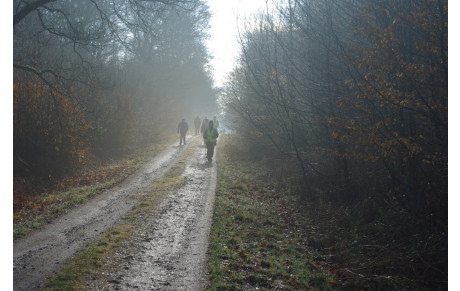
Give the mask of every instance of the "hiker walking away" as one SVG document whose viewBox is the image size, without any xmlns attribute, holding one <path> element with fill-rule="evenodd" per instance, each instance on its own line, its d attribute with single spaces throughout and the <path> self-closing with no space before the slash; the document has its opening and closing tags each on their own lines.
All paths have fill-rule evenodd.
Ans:
<svg viewBox="0 0 460 291">
<path fill-rule="evenodd" d="M 207 117 L 205 117 L 202 122 L 201 129 L 201 134 L 203 135 L 206 131 L 208 127 L 209 123 L 209 121 Z M 206 142 L 204 139 L 204 144 L 206 144 Z"/>
<path fill-rule="evenodd" d="M 217 117 L 215 115 L 213 119 L 213 124 L 214 128 L 216 128 L 217 129 L 219 125 L 219 121 L 215 118 Z"/>
<path fill-rule="evenodd" d="M 188 125 L 186 121 L 185 123 L 185 119 L 182 119 L 178 126 L 178 133 L 180 133 L 180 144 L 181 146 L 183 140 L 184 145 L 186 144 L 185 139 L 186 133 L 188 130 Z"/>
<path fill-rule="evenodd" d="M 199 116 L 196 116 L 195 120 L 194 118 L 195 131 L 195 135 L 198 135 L 200 133 L 200 129 L 201 119 L 200 120 Z"/>
<path fill-rule="evenodd" d="M 203 135 L 205 142 L 207 150 L 207 160 L 212 163 L 212 160 L 214 152 L 214 148 L 216 145 L 217 139 L 219 135 L 217 129 L 213 127 L 213 120 L 209 121 L 209 127 L 208 127 Z"/>
</svg>

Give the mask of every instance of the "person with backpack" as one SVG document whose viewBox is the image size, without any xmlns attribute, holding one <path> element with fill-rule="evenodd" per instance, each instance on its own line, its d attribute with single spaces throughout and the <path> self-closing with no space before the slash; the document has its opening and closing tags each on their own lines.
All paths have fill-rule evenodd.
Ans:
<svg viewBox="0 0 460 291">
<path fill-rule="evenodd" d="M 180 144 L 181 146 L 183 140 L 184 145 L 186 144 L 185 139 L 186 133 L 188 130 L 188 125 L 186 121 L 185 123 L 185 119 L 182 119 L 178 126 L 178 133 L 180 133 Z"/>
<path fill-rule="evenodd" d="M 214 148 L 216 145 L 219 134 L 216 128 L 213 127 L 213 120 L 209 121 L 209 125 L 203 135 L 203 138 L 205 142 L 207 150 L 207 160 L 212 163 L 212 160 L 214 152 Z"/>
</svg>

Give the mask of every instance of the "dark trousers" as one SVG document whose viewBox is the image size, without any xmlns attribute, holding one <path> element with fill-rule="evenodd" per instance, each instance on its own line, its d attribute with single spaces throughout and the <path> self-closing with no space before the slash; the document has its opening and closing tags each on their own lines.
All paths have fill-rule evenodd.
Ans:
<svg viewBox="0 0 460 291">
<path fill-rule="evenodd" d="M 199 126 L 195 125 L 195 135 L 198 135 L 200 130 L 200 126 L 198 125 Z"/>
<path fill-rule="evenodd" d="M 212 161 L 212 160 L 214 153 L 214 148 L 216 144 L 217 143 L 212 143 L 208 142 L 207 144 L 206 142 L 207 152 L 207 157 L 208 161 Z"/>
<path fill-rule="evenodd" d="M 182 140 L 185 146 L 185 137 L 186 133 L 180 133 L 180 146 L 182 144 Z"/>
</svg>

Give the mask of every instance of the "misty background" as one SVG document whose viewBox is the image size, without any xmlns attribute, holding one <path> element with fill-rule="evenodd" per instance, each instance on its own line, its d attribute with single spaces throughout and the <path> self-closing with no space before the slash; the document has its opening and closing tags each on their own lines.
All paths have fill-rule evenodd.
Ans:
<svg viewBox="0 0 460 291">
<path fill-rule="evenodd" d="M 22 1 L 14 1 L 14 168 L 15 174 L 31 171 L 36 174 L 53 175 L 62 173 L 72 165 L 76 165 L 92 155 L 110 156 L 130 151 L 153 140 L 162 134 L 176 132 L 179 121 L 184 117 L 190 124 L 196 115 L 211 117 L 217 113 L 216 94 L 209 65 L 210 57 L 204 44 L 211 15 L 204 1 L 127 1 L 37 1 L 38 7 Z"/>
<path fill-rule="evenodd" d="M 417 254 L 414 273 L 433 282 L 447 280 L 448 161 L 448 0 L 379 1 L 375 0 L 301 0 L 269 1 L 267 8 L 238 28 L 238 48 L 233 67 L 224 81 L 215 86 L 210 50 L 206 44 L 212 14 L 205 0 L 59 0 L 40 0 L 29 2 L 13 0 L 13 147 L 14 183 L 20 184 L 27 180 L 50 181 L 69 174 L 94 159 L 112 159 L 137 150 L 175 133 L 180 120 L 185 117 L 192 133 L 195 116 L 212 118 L 215 114 L 242 141 L 251 159 L 268 161 L 267 166 L 274 170 L 294 169 L 291 176 L 283 178 L 300 200 L 331 204 L 352 216 L 355 221 L 383 221 L 387 227 L 375 231 L 384 236 L 383 241 L 397 241 L 399 246 L 412 246 L 405 254 Z"/>
</svg>

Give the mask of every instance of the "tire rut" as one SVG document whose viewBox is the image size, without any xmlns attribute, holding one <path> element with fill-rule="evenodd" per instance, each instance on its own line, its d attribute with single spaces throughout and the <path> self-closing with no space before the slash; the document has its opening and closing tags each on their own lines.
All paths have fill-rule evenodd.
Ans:
<svg viewBox="0 0 460 291">
<path fill-rule="evenodd" d="M 189 137 L 189 143 L 185 146 L 171 145 L 158 155 L 139 169 L 120 184 L 103 192 L 84 205 L 79 206 L 47 225 L 22 238 L 15 240 L 13 244 L 13 290 L 30 290 L 39 288 L 40 284 L 55 273 L 66 261 L 122 218 L 149 190 L 150 185 L 165 174 L 175 163 L 194 138 Z"/>
<path fill-rule="evenodd" d="M 120 249 L 111 259 L 116 268 L 111 270 L 104 280 L 90 280 L 90 289 L 108 290 L 201 290 L 205 288 L 207 275 L 206 270 L 208 238 L 211 226 L 215 195 L 217 172 L 216 163 L 207 163 L 203 146 L 196 146 L 192 157 L 187 160 L 184 173 L 184 182 L 181 187 L 169 192 L 157 208 L 145 217 L 133 236 L 124 242 Z"/>
</svg>

